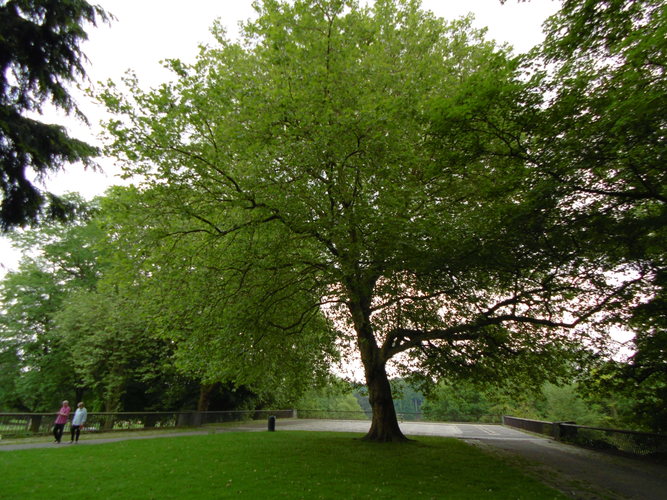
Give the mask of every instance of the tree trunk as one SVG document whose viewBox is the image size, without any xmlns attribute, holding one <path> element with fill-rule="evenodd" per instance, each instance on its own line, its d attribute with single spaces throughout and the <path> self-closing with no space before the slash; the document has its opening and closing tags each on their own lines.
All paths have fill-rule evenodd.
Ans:
<svg viewBox="0 0 667 500">
<path fill-rule="evenodd" d="M 391 387 L 386 372 L 384 363 L 371 367 L 366 367 L 366 378 L 369 395 L 369 401 L 372 411 L 372 421 L 370 430 L 363 439 L 366 440 L 380 442 L 399 442 L 408 440 L 402 432 L 399 426 L 391 391 Z"/>
<path fill-rule="evenodd" d="M 221 384 L 218 382 L 210 384 L 206 384 L 202 383 L 200 386 L 200 391 L 199 398 L 197 406 L 197 411 L 208 411 L 213 393 L 216 391 Z"/>
<path fill-rule="evenodd" d="M 80 402 L 82 402 L 85 391 L 85 389 L 80 387 L 79 387 L 75 389 L 76 398 L 73 407 Z"/>
<path fill-rule="evenodd" d="M 351 300 L 348 304 L 353 320 L 357 336 L 357 342 L 365 372 L 366 382 L 369 393 L 369 401 L 372 411 L 372 421 L 370 430 L 363 440 L 382 442 L 398 442 L 407 440 L 400 429 L 392 398 L 391 387 L 386 372 L 386 361 L 382 356 L 377 344 L 370 319 L 370 299 L 372 286 L 358 287 L 351 295 L 358 300 Z"/>
</svg>

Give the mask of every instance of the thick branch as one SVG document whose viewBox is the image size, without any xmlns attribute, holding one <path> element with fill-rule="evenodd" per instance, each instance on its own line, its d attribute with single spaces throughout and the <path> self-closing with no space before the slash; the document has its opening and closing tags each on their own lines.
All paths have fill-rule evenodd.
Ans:
<svg viewBox="0 0 667 500">
<path fill-rule="evenodd" d="M 634 284 L 641 282 L 642 277 L 624 283 L 593 306 L 586 308 L 576 317 L 572 321 L 556 320 L 549 318 L 531 316 L 523 314 L 510 313 L 494 315 L 502 307 L 518 303 L 519 295 L 500 302 L 491 307 L 471 321 L 445 328 L 425 330 L 405 328 L 396 328 L 390 331 L 382 347 L 382 355 L 384 359 L 388 360 L 395 355 L 432 340 L 458 341 L 463 340 L 473 340 L 479 337 L 483 329 L 490 326 L 515 323 L 551 328 L 571 329 L 586 321 L 596 314 L 601 312 L 618 297 Z"/>
</svg>

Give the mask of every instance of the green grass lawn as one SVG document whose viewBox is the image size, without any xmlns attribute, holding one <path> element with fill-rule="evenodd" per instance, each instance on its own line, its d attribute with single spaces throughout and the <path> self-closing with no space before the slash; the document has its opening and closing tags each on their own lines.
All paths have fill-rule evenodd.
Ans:
<svg viewBox="0 0 667 500">
<path fill-rule="evenodd" d="M 361 498 L 384 499 L 549 499 L 566 497 L 466 443 L 454 439 L 421 437 L 412 443 L 370 443 L 359 440 L 356 434 L 313 432 L 281 432 L 229 433 L 127 441 L 89 446 L 63 444 L 41 449 L 0 452 L 0 498 L 14 499 L 61 498 L 127 499 L 212 498 L 279 499 L 343 499 Z"/>
</svg>

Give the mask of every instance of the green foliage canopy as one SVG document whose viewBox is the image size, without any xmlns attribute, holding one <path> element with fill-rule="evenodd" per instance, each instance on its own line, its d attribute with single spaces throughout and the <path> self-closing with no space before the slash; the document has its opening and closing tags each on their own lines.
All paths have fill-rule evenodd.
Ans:
<svg viewBox="0 0 667 500">
<path fill-rule="evenodd" d="M 109 123 L 109 152 L 123 161 L 129 173 L 145 176 L 142 196 L 154 259 L 149 272 L 172 288 L 188 313 L 187 325 L 206 320 L 209 326 L 187 331 L 185 357 L 201 367 L 222 354 L 226 362 L 214 367 L 253 365 L 258 352 L 266 360 L 302 345 L 328 352 L 336 338 L 353 340 L 362 357 L 374 417 L 369 439 L 400 439 L 386 373 L 387 362 L 429 374 L 492 377 L 519 370 L 540 378 L 562 363 L 563 354 L 577 346 L 576 334 L 590 338 L 590 330 L 578 329 L 621 303 L 637 282 L 605 278 L 610 266 L 600 255 L 576 253 L 577 235 L 564 229 L 559 192 L 513 148 L 525 138 L 517 121 L 503 118 L 506 110 L 522 117 L 517 95 L 531 98 L 507 52 L 486 41 L 467 19 L 447 23 L 420 9 L 419 2 L 379 0 L 367 9 L 353 1 L 331 0 L 284 2 L 268 0 L 258 4 L 259 20 L 244 26 L 244 41 L 232 44 L 216 25 L 217 46 L 203 48 L 195 65 L 169 62 L 179 79 L 147 93 L 133 77 L 126 78 L 130 97 L 110 85 L 101 97 L 119 117 Z M 193 274 L 204 291 L 175 285 Z M 484 125 L 483 134 L 469 127 L 453 133 L 460 122 Z M 191 308 L 187 303 L 201 292 L 208 298 Z"/>
</svg>

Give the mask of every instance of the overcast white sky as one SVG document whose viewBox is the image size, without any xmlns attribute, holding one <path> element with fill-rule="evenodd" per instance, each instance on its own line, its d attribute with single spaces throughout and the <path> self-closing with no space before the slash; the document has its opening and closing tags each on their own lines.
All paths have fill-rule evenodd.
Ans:
<svg viewBox="0 0 667 500">
<path fill-rule="evenodd" d="M 89 30 L 89 40 L 83 48 L 90 62 L 87 71 L 91 82 L 105 81 L 110 78 L 117 81 L 127 69 L 135 70 L 143 86 L 155 86 L 170 76 L 159 62 L 167 58 L 177 58 L 191 63 L 196 56 L 199 44 L 210 41 L 209 28 L 214 20 L 219 17 L 232 37 L 238 35 L 238 23 L 255 16 L 251 0 L 114 0 L 88 0 L 92 3 L 98 4 L 118 18 L 109 26 L 103 24 Z M 525 52 L 542 41 L 541 26 L 545 19 L 556 12 L 561 4 L 558 0 L 533 0 L 529 2 L 509 0 L 502 6 L 498 0 L 422 0 L 423 6 L 442 18 L 453 19 L 473 12 L 478 27 L 488 27 L 488 37 L 499 42 L 509 42 L 517 52 Z M 103 173 L 85 172 L 81 166 L 70 166 L 66 172 L 47 181 L 48 190 L 61 194 L 67 191 L 78 191 L 88 198 L 101 194 L 110 185 L 119 183 L 112 161 L 102 158 Z M 91 122 L 90 129 L 70 120 L 60 119 L 75 137 L 94 142 L 99 129 L 98 122 L 102 114 L 93 103 L 82 97 L 78 103 Z M 20 256 L 12 250 L 5 238 L 0 238 L 0 277 L 8 269 L 14 268 Z"/>
</svg>

